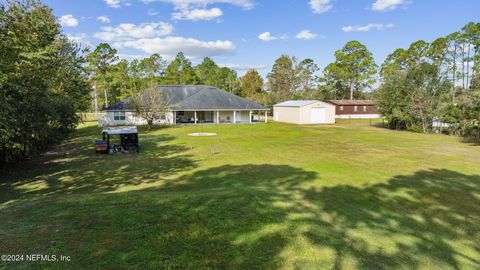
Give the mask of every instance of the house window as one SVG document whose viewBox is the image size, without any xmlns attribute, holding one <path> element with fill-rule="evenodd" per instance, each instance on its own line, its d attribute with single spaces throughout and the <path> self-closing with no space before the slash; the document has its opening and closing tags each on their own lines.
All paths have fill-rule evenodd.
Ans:
<svg viewBox="0 0 480 270">
<path fill-rule="evenodd" d="M 114 120 L 117 121 L 122 121 L 126 119 L 125 114 L 125 112 L 114 112 Z"/>
<path fill-rule="evenodd" d="M 178 111 L 177 114 L 179 116 L 184 116 L 185 114 L 185 112 L 183 111 Z"/>
<path fill-rule="evenodd" d="M 366 112 L 367 111 L 367 107 L 365 106 L 363 106 L 363 112 Z"/>
<path fill-rule="evenodd" d="M 343 111 L 344 109 L 344 107 L 342 106 L 340 106 L 340 111 Z"/>
<path fill-rule="evenodd" d="M 358 106 L 354 106 L 354 112 L 357 112 L 358 110 Z"/>
</svg>

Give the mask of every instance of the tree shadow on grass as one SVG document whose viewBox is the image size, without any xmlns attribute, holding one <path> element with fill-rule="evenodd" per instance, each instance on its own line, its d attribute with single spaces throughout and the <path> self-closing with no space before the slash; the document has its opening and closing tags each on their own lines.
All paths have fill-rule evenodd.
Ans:
<svg viewBox="0 0 480 270">
<path fill-rule="evenodd" d="M 79 256 L 75 266 L 79 268 L 102 268 L 119 269 L 131 267 L 170 269 L 278 269 L 283 259 L 278 255 L 288 243 L 290 235 L 284 232 L 284 223 L 288 218 L 288 209 L 274 204 L 290 200 L 292 190 L 303 183 L 316 179 L 316 173 L 288 166 L 260 165 L 224 166 L 203 170 L 167 183 L 160 188 L 150 188 L 132 192 L 87 194 L 74 197 L 52 197 L 42 203 L 36 203 L 37 210 L 28 216 L 18 213 L 27 210 L 28 206 L 11 208 L 14 212 L 0 228 L 7 233 L 0 238 L 6 245 L 0 248 L 0 252 L 36 252 L 45 249 L 60 253 Z M 25 230 L 16 224 L 30 223 L 35 227 L 43 228 L 40 233 L 36 230 Z M 15 233 L 21 233 L 29 238 L 29 242 L 15 241 Z M 65 268 L 66 264 L 58 264 L 54 267 Z M 58 232 L 53 230 L 61 228 Z"/>
<path fill-rule="evenodd" d="M 178 269 L 390 269 L 476 269 L 479 265 L 480 243 L 480 176 L 462 174 L 454 171 L 433 169 L 394 177 L 383 183 L 360 187 L 344 185 L 312 189 L 311 182 L 320 180 L 317 173 L 285 165 L 264 165 L 228 165 L 206 169 L 178 178 L 159 187 L 121 193 L 113 193 L 49 201 L 29 216 L 23 208 L 5 209 L 9 221 L 0 228 L 7 233 L 0 240 L 10 244 L 0 248 L 0 252 L 37 251 L 47 248 L 58 253 L 77 254 L 77 268 L 108 268 L 117 269 L 131 267 Z M 23 244 L 13 244 L 17 232 L 23 232 L 29 241 Z M 33 229 L 25 231 L 24 227 L 34 223 L 44 229 L 42 235 Z M 48 229 L 58 228 L 58 223 L 62 229 L 56 234 Z M 44 245 L 51 239 L 55 244 Z M 58 263 L 59 268 L 66 266 Z"/>
<path fill-rule="evenodd" d="M 470 137 L 463 137 L 459 140 L 462 142 L 473 146 L 480 146 L 480 138 Z"/>
<path fill-rule="evenodd" d="M 440 269 L 480 268 L 480 175 L 467 175 L 444 169 L 436 169 L 419 171 L 412 175 L 402 175 L 394 177 L 384 183 L 360 187 L 343 185 L 323 188 L 307 188 L 305 183 L 317 178 L 316 173 L 287 166 L 255 165 L 245 166 L 224 166 L 198 172 L 182 181 L 177 181 L 170 186 L 165 186 L 166 190 L 193 190 L 197 191 L 217 189 L 219 193 L 227 190 L 241 195 L 237 199 L 223 201 L 243 213 L 252 214 L 250 222 L 244 224 L 242 218 L 236 220 L 226 219 L 233 224 L 253 225 L 248 230 L 237 230 L 242 234 L 254 234 L 262 231 L 262 227 L 276 224 L 282 228 L 271 235 L 280 238 L 285 246 L 277 249 L 274 256 L 268 260 L 274 264 L 260 264 L 260 266 L 284 265 L 286 258 L 280 257 L 280 253 L 299 233 L 310 240 L 313 246 L 334 251 L 333 260 L 329 262 L 333 269 L 349 269 L 353 268 L 370 269 L 414 269 L 428 266 Z M 241 200 L 244 196 L 260 199 L 243 210 Z M 303 259 L 293 263 L 292 267 L 306 268 L 312 263 Z M 198 212 L 205 214 L 216 209 L 213 205 Z M 269 245 L 260 244 L 260 250 L 275 250 Z M 319 268 L 320 261 L 316 261 L 314 268 Z M 238 246 L 234 246 L 232 251 L 237 251 Z M 256 219 L 268 221 L 259 223 Z"/>
<path fill-rule="evenodd" d="M 336 252 L 335 269 L 344 269 L 344 259 L 353 258 L 360 269 L 397 269 L 401 268 L 414 269 L 427 266 L 438 269 L 459 269 L 480 267 L 480 245 L 478 241 L 480 237 L 480 175 L 469 176 L 448 170 L 435 170 L 419 171 L 413 175 L 392 177 L 387 183 L 368 186 L 364 188 L 349 186 L 338 186 L 325 188 L 320 191 L 310 190 L 305 193 L 307 201 L 318 202 L 318 207 L 314 213 L 321 212 L 329 216 L 329 220 L 308 219 L 304 222 L 316 224 L 316 228 L 306 234 L 316 244 L 332 247 Z"/>
<path fill-rule="evenodd" d="M 10 200 L 31 199 L 36 196 L 70 194 L 114 191 L 125 186 L 140 186 L 161 181 L 167 177 L 171 176 L 183 171 L 195 168 L 196 164 L 191 155 L 185 153 L 189 150 L 185 145 L 173 144 L 175 137 L 163 134 L 142 134 L 140 138 L 142 153 L 136 154 L 96 155 L 94 151 L 94 142 L 100 132 L 98 128 L 90 126 L 78 130 L 70 139 L 60 146 L 35 159 L 26 162 L 19 165 L 24 168 L 14 168 L 8 173 L 2 176 L 0 183 L 0 204 Z"/>
</svg>

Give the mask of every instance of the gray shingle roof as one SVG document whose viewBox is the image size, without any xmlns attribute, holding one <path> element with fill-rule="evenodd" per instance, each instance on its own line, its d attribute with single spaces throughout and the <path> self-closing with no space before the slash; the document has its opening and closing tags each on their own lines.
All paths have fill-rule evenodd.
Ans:
<svg viewBox="0 0 480 270">
<path fill-rule="evenodd" d="M 170 104 L 170 108 L 174 110 L 267 110 L 267 108 L 263 106 L 250 101 L 225 91 L 210 86 L 186 85 L 161 85 L 156 87 L 156 91 L 161 91 Z M 126 99 L 108 107 L 104 110 L 133 110 L 133 105 L 130 98 Z"/>
</svg>

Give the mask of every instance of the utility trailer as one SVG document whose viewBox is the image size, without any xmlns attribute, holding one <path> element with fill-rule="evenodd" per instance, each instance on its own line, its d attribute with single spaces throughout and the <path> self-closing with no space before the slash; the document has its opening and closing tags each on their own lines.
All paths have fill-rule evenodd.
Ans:
<svg viewBox="0 0 480 270">
<path fill-rule="evenodd" d="M 139 153 L 138 132 L 137 127 L 106 127 L 102 132 L 103 140 L 97 140 L 95 148 L 97 154 L 104 154 L 127 153 Z"/>
</svg>

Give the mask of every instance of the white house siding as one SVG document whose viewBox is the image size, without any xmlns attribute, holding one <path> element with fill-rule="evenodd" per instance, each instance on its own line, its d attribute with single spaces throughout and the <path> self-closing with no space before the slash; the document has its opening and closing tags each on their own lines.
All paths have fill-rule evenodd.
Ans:
<svg viewBox="0 0 480 270">
<path fill-rule="evenodd" d="M 205 122 L 216 123 L 217 125 L 217 118 L 220 124 L 225 123 L 233 123 L 235 118 L 236 123 L 250 123 L 250 111 L 229 111 L 218 111 L 214 110 L 212 111 L 205 111 Z M 99 119 L 99 126 L 112 126 L 135 125 L 146 125 L 147 123 L 144 119 L 135 116 L 134 112 L 125 112 L 125 120 L 115 120 L 114 117 L 115 111 L 107 111 L 103 117 Z M 174 112 L 167 112 L 165 119 L 161 120 L 154 121 L 154 125 L 172 125 L 176 124 L 174 120 Z M 194 111 L 186 111 L 183 116 L 178 116 L 185 118 L 194 118 Z M 197 110 L 197 114 L 201 113 Z M 201 123 L 200 121 L 197 123 Z"/>
<path fill-rule="evenodd" d="M 233 123 L 233 111 L 219 111 L 219 119 L 220 123 Z"/>
<path fill-rule="evenodd" d="M 114 120 L 114 111 L 107 111 L 104 116 L 103 119 L 99 120 L 99 126 L 112 126 L 135 125 L 146 125 L 147 121 L 141 118 L 136 116 L 133 112 L 125 112 L 125 120 Z M 174 116 L 173 112 L 167 112 L 165 115 L 165 119 L 158 119 L 153 123 L 156 125 L 169 125 L 174 124 Z"/>
</svg>

